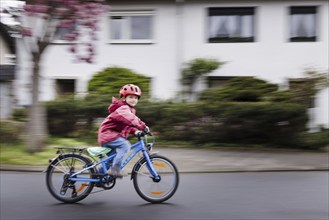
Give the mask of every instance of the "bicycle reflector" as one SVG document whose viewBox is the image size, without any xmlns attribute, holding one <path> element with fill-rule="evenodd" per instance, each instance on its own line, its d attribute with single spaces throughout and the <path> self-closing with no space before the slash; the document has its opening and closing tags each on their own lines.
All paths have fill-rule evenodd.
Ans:
<svg viewBox="0 0 329 220">
<path fill-rule="evenodd" d="M 149 193 L 152 193 L 150 194 L 156 195 L 160 195 L 164 193 L 163 191 L 153 191 Z"/>
<path fill-rule="evenodd" d="M 167 166 L 163 163 L 154 163 L 153 166 L 162 167 L 160 168 L 164 168 Z"/>
</svg>

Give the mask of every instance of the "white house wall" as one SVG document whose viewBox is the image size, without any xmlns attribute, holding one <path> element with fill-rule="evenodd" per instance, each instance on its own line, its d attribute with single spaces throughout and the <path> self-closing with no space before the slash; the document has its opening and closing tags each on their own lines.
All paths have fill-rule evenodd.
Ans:
<svg viewBox="0 0 329 220">
<path fill-rule="evenodd" d="M 56 98 L 55 79 L 76 79 L 76 93 L 82 95 L 87 92 L 87 84 L 93 75 L 106 67 L 117 66 L 129 68 L 141 74 L 152 77 L 152 94 L 153 98 L 167 99 L 174 98 L 181 89 L 179 81 L 182 64 L 198 57 L 211 57 L 227 63 L 210 75 L 219 76 L 256 76 L 274 83 L 284 84 L 288 78 L 301 77 L 305 68 L 314 68 L 320 71 L 328 71 L 328 1 L 203 1 L 187 1 L 178 3 L 168 1 L 144 3 L 124 4 L 120 1 L 111 4 L 111 10 L 153 10 L 155 15 L 154 26 L 154 44 L 110 44 L 109 39 L 110 30 L 108 16 L 102 17 L 101 30 L 98 34 L 96 62 L 94 64 L 72 63 L 74 56 L 68 51 L 68 45 L 54 45 L 48 48 L 43 60 L 41 96 L 41 100 L 50 100 Z M 247 43 L 207 43 L 207 7 L 233 7 L 235 6 L 249 6 L 256 7 L 255 17 L 256 25 L 256 37 L 255 42 Z M 288 42 L 288 24 L 289 6 L 304 5 L 320 6 L 317 15 L 318 29 L 318 38 L 316 42 Z M 16 83 L 21 86 L 17 91 L 20 104 L 29 104 L 28 70 L 25 66 L 29 64 L 25 53 L 23 61 L 20 61 L 23 66 L 19 71 L 19 76 Z M 322 92 L 317 99 L 315 122 L 319 124 L 324 124 L 328 127 L 328 114 L 327 92 Z"/>
<path fill-rule="evenodd" d="M 104 16 L 102 20 L 101 27 L 102 32 L 98 32 L 98 39 L 96 49 L 97 54 L 95 58 L 96 62 L 93 64 L 86 64 L 79 62 L 74 62 L 74 56 L 68 50 L 68 46 L 56 44 L 51 46 L 46 50 L 42 64 L 42 71 L 43 81 L 41 89 L 41 100 L 51 100 L 56 97 L 55 84 L 55 79 L 77 79 L 76 93 L 84 95 L 87 91 L 87 84 L 93 75 L 107 67 L 114 66 L 126 67 L 146 76 L 152 77 L 152 94 L 154 98 L 161 98 L 167 99 L 175 96 L 179 85 L 178 80 L 179 76 L 175 54 L 176 52 L 176 38 L 174 26 L 175 26 L 175 8 L 168 5 L 148 5 L 144 7 L 139 4 L 135 6 L 119 6 L 121 7 L 112 6 L 112 10 L 126 10 L 149 9 L 154 10 L 155 18 L 154 43 L 141 45 L 131 44 L 126 45 L 109 43 L 109 26 L 108 15 Z M 29 98 L 24 98 L 20 101 L 25 102 Z M 29 96 L 26 92 L 24 96 Z M 23 84 L 27 81 L 25 79 Z M 26 72 L 21 74 L 27 74 Z"/>
<path fill-rule="evenodd" d="M 184 60 L 190 60 L 197 57 L 212 57 L 227 62 L 227 63 L 211 75 L 230 76 L 257 76 L 276 83 L 282 83 L 288 77 L 301 77 L 304 70 L 310 67 L 322 70 L 323 71 L 328 69 L 328 50 L 324 49 L 328 47 L 328 10 L 323 10 L 329 6 L 325 1 L 313 1 L 307 4 L 300 3 L 303 1 L 284 1 L 279 4 L 265 1 L 259 2 L 254 3 L 216 4 L 199 4 L 195 3 L 185 10 L 184 20 L 184 27 L 185 33 L 184 39 L 189 39 L 184 42 Z M 206 43 L 206 22 L 207 17 L 206 12 L 207 7 L 215 7 L 217 6 L 231 7 L 234 6 L 246 6 L 257 7 L 256 12 L 256 38 L 255 42 L 247 43 Z M 320 26 L 318 29 L 320 35 L 318 42 L 288 42 L 288 7 L 293 5 L 317 5 L 322 6 L 319 15 Z"/>
<path fill-rule="evenodd" d="M 239 2 L 235 1 L 222 1 L 222 3 L 214 3 L 208 0 L 209 4 L 196 2 L 184 7 L 184 22 L 183 26 L 184 34 L 183 60 L 185 62 L 198 57 L 204 57 L 215 58 L 227 62 L 222 67 L 208 75 L 219 76 L 255 76 L 274 83 L 281 84 L 285 84 L 288 78 L 294 78 L 303 77 L 303 72 L 308 68 L 312 68 L 321 72 L 328 71 L 328 26 L 328 1 L 243 1 Z M 255 42 L 247 43 L 207 43 L 207 7 L 256 7 L 255 17 L 256 27 L 256 38 Z M 320 7 L 317 16 L 318 28 L 317 26 L 318 38 L 316 42 L 289 42 L 288 22 L 289 6 L 308 5 Z M 314 110 L 314 125 L 322 124 L 328 127 L 329 123 L 328 117 L 329 113 L 328 105 L 328 88 L 320 93 L 316 99 L 316 107 Z M 200 90 L 204 89 L 206 86 L 199 85 Z"/>
</svg>

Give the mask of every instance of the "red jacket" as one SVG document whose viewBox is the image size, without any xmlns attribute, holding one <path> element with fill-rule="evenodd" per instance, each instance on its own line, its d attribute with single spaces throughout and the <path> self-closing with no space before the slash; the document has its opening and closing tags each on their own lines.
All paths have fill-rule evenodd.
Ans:
<svg viewBox="0 0 329 220">
<path fill-rule="evenodd" d="M 114 140 L 121 136 L 121 137 L 128 138 L 129 134 L 134 134 L 136 130 L 144 130 L 146 126 L 144 122 L 137 117 L 135 108 L 128 105 L 125 101 L 116 99 L 113 96 L 111 105 L 108 108 L 110 114 L 106 117 L 100 126 L 98 132 L 98 143 L 101 145 Z"/>
</svg>

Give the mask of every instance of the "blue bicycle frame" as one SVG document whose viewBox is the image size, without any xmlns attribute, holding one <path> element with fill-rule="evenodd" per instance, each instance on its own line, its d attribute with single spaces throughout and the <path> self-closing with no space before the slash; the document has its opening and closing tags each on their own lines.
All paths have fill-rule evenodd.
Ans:
<svg viewBox="0 0 329 220">
<path fill-rule="evenodd" d="M 135 157 L 138 152 L 142 151 L 143 155 L 143 156 L 146 160 L 148 169 L 154 178 L 156 180 L 160 178 L 158 174 L 154 169 L 148 153 L 146 149 L 145 144 L 142 138 L 138 138 L 140 140 L 131 146 L 131 150 L 133 150 L 127 158 L 122 164 L 120 168 L 121 169 L 123 169 L 131 160 L 131 159 Z M 106 162 L 107 162 L 114 159 L 113 158 L 117 155 L 116 154 L 115 152 L 114 154 L 109 156 L 110 157 L 103 158 L 98 162 L 79 171 L 75 172 L 74 173 L 70 175 L 69 180 L 73 181 L 92 182 L 96 182 L 107 181 L 106 179 L 92 178 L 75 177 L 78 175 L 89 169 L 94 169 L 97 165 L 101 164 L 104 173 L 108 172 L 107 171 Z M 108 175 L 107 178 L 109 178 Z"/>
</svg>

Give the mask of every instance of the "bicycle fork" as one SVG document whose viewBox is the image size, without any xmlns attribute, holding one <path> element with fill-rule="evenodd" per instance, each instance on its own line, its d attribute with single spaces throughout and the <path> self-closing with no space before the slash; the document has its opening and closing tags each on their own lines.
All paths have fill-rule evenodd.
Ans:
<svg viewBox="0 0 329 220">
<path fill-rule="evenodd" d="M 149 155 L 146 151 L 143 151 L 144 159 L 145 157 L 147 167 L 151 174 L 152 174 L 152 178 L 154 182 L 160 182 L 161 178 L 159 174 L 156 171 L 153 166 L 151 159 Z"/>
</svg>

